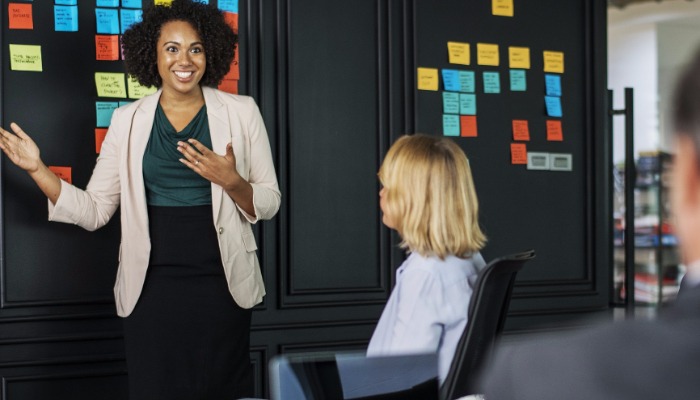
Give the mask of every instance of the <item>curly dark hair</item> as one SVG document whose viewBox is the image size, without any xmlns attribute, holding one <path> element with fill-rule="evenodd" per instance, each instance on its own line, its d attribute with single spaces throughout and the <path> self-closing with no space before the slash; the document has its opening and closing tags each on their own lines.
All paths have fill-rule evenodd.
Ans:
<svg viewBox="0 0 700 400">
<path fill-rule="evenodd" d="M 157 59 L 157 42 L 160 36 L 161 28 L 165 23 L 172 21 L 185 21 L 192 25 L 202 40 L 206 58 L 206 70 L 199 84 L 206 86 L 217 86 L 229 70 L 233 59 L 238 37 L 226 22 L 223 13 L 213 6 L 194 0 L 173 0 L 170 6 L 152 6 L 145 9 L 141 21 L 132 25 L 123 35 L 122 42 L 125 65 L 127 73 L 135 77 L 141 85 L 158 87 L 162 86 L 162 80 L 158 72 Z"/>
</svg>

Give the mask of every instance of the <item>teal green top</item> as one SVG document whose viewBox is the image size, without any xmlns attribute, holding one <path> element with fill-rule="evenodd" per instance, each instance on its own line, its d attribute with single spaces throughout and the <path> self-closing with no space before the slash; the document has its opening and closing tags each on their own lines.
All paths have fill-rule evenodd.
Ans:
<svg viewBox="0 0 700 400">
<path fill-rule="evenodd" d="M 148 205 L 159 206 L 195 206 L 211 204 L 211 183 L 179 161 L 183 156 L 177 149 L 177 142 L 194 138 L 208 148 L 212 148 L 206 108 L 205 104 L 188 125 L 178 133 L 170 123 L 159 103 L 157 107 L 151 134 L 143 158 L 143 174 Z"/>
</svg>

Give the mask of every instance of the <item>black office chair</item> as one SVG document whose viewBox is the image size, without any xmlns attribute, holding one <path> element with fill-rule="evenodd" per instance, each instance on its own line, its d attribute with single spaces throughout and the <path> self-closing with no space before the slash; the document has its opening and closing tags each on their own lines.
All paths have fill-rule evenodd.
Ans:
<svg viewBox="0 0 700 400">
<path fill-rule="evenodd" d="M 471 298 L 468 313 L 468 322 L 459 342 L 448 374 L 440 389 L 440 398 L 444 400 L 451 400 L 464 396 L 476 393 L 474 379 L 476 374 L 490 355 L 492 345 L 503 329 L 516 276 L 525 263 L 535 257 L 534 249 L 524 252 L 498 258 L 490 262 L 480 273 L 475 285 Z"/>
</svg>

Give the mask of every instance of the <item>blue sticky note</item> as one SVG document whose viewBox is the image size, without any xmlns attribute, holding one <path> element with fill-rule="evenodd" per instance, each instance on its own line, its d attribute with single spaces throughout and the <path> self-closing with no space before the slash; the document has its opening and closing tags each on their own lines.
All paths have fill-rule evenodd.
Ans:
<svg viewBox="0 0 700 400">
<path fill-rule="evenodd" d="M 204 4 L 209 4 L 209 0 L 194 0 Z"/>
<path fill-rule="evenodd" d="M 457 70 L 443 69 L 442 74 L 443 79 L 444 89 L 450 91 L 460 91 L 459 75 Z"/>
<path fill-rule="evenodd" d="M 499 72 L 483 72 L 484 93 L 500 93 L 500 76 Z"/>
<path fill-rule="evenodd" d="M 55 5 L 54 8 L 54 19 L 55 31 L 68 32 L 78 32 L 78 6 L 71 6 Z"/>
<path fill-rule="evenodd" d="M 474 71 L 459 71 L 459 81 L 461 92 L 471 93 L 475 93 L 475 76 Z"/>
<path fill-rule="evenodd" d="M 548 116 L 553 117 L 561 117 L 563 116 L 561 104 L 561 98 L 554 96 L 545 96 L 545 103 Z"/>
<path fill-rule="evenodd" d="M 460 121 L 458 115 L 448 115 L 444 114 L 443 117 L 443 134 L 446 136 L 460 136 Z"/>
<path fill-rule="evenodd" d="M 442 93 L 443 99 L 443 112 L 447 114 L 458 114 L 460 109 L 460 104 L 459 93 L 445 92 Z"/>
<path fill-rule="evenodd" d="M 114 111 L 118 107 L 119 103 L 115 102 L 96 102 L 96 127 L 108 127 L 110 124 L 111 118 Z"/>
<path fill-rule="evenodd" d="M 219 0 L 218 2 L 218 6 L 220 10 L 234 13 L 238 13 L 238 0 Z"/>
<path fill-rule="evenodd" d="M 122 34 L 133 24 L 141 21 L 143 12 L 141 9 L 120 9 L 121 23 L 121 32 Z"/>
<path fill-rule="evenodd" d="M 99 7 L 119 7 L 119 0 L 96 0 L 96 6 Z"/>
<path fill-rule="evenodd" d="M 527 86 L 526 81 L 526 71 L 518 69 L 510 69 L 510 91 L 526 91 Z"/>
<path fill-rule="evenodd" d="M 142 7 L 142 1 L 140 0 L 122 0 L 122 7 L 129 8 L 136 8 L 141 9 Z"/>
<path fill-rule="evenodd" d="M 562 96 L 561 85 L 561 78 L 559 75 L 545 74 L 545 78 L 546 94 L 548 96 Z"/>
<path fill-rule="evenodd" d="M 476 94 L 471 94 L 459 93 L 459 113 L 463 115 L 477 115 L 476 106 Z"/>
<path fill-rule="evenodd" d="M 120 107 L 121 107 L 129 104 L 133 102 L 131 101 L 120 101 L 118 102 L 119 106 Z"/>
<path fill-rule="evenodd" d="M 57 5 L 78 5 L 77 0 L 55 0 L 54 4 L 55 3 Z"/>
<path fill-rule="evenodd" d="M 119 18 L 117 9 L 113 9 L 95 8 L 96 18 L 96 30 L 98 34 L 120 34 L 119 23 Z"/>
</svg>

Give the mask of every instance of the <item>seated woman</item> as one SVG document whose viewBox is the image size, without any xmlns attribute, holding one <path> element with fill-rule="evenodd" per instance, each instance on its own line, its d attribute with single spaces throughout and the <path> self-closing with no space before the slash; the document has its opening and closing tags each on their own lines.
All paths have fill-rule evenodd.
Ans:
<svg viewBox="0 0 700 400">
<path fill-rule="evenodd" d="M 403 136 L 392 145 L 378 173 L 383 188 L 380 192 L 380 206 L 383 213 L 382 221 L 388 227 L 397 231 L 402 239 L 401 247 L 411 253 L 397 271 L 396 283 L 371 339 L 367 352 L 368 356 L 432 352 L 438 354 L 439 363 L 438 370 L 441 384 L 446 377 L 461 335 L 466 325 L 469 303 L 478 272 L 486 265 L 479 251 L 487 241 L 478 224 L 478 204 L 468 160 L 463 151 L 451 139 L 422 135 Z"/>
</svg>

